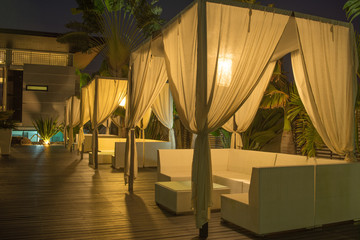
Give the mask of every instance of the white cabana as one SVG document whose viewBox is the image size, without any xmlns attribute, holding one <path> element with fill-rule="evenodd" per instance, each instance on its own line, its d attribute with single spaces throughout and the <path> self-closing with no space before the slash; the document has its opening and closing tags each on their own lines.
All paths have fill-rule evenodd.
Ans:
<svg viewBox="0 0 360 240">
<path fill-rule="evenodd" d="M 80 129 L 79 127 L 78 147 L 79 151 L 83 152 L 83 143 L 85 138 L 84 137 L 84 132 L 83 128 L 84 124 L 90 120 L 89 110 L 88 103 L 88 88 L 89 87 L 85 86 L 81 88 L 80 103 L 80 124 L 79 122 Z"/>
<path fill-rule="evenodd" d="M 133 181 L 137 175 L 137 161 L 133 160 L 137 159 L 136 155 L 135 132 L 134 127 L 138 124 L 145 114 L 151 107 L 166 83 L 167 79 L 166 70 L 163 58 L 157 56 L 152 50 L 151 42 L 147 42 L 134 52 L 131 54 L 130 63 L 130 73 L 126 106 L 125 126 L 128 130 L 128 135 L 126 148 L 125 165 L 124 173 L 125 183 L 129 183 L 129 191 L 133 191 Z"/>
<path fill-rule="evenodd" d="M 158 97 L 155 101 L 152 107 L 152 109 L 157 118 L 163 125 L 169 129 L 169 142 L 171 142 L 171 148 L 174 149 L 176 148 L 175 137 L 173 126 L 173 118 L 174 120 L 173 111 L 173 100 L 169 86 L 169 84 L 166 84 L 163 88 Z"/>
<path fill-rule="evenodd" d="M 195 145 L 192 172 L 192 197 L 196 218 L 196 226 L 199 228 L 208 222 L 212 187 L 211 160 L 208 139 L 208 133 L 222 126 L 239 110 L 240 119 L 251 111 L 240 110 L 241 107 L 257 108 L 259 96 L 255 99 L 251 100 L 258 86 L 263 91 L 269 80 L 268 73 L 272 72 L 275 60 L 291 52 L 296 84 L 299 90 L 300 96 L 311 119 L 327 146 L 336 153 L 346 155 L 346 159 L 351 160 L 354 149 L 354 111 L 356 91 L 356 76 L 357 62 L 353 32 L 351 24 L 338 22 L 296 14 L 291 18 L 292 12 L 265 7 L 224 0 L 198 0 L 193 3 L 162 30 L 161 37 L 163 41 L 166 66 L 171 90 L 181 121 L 189 130 L 198 135 Z M 142 55 L 142 60 L 132 64 L 134 73 L 130 84 L 138 87 L 131 88 L 131 109 L 127 118 L 133 121 L 140 119 L 152 97 L 142 98 L 142 94 L 158 94 L 162 81 L 149 76 L 150 74 L 159 75 L 149 71 L 149 65 L 153 59 L 149 52 Z M 141 101 L 146 102 L 141 105 L 144 110 L 136 111 Z M 136 124 L 128 122 L 127 127 L 131 128 Z M 146 43 L 147 50 L 152 43 Z M 152 87 L 146 87 L 151 81 Z M 247 100 L 255 102 L 251 105 Z M 141 91 L 135 91 L 141 86 Z"/>
<path fill-rule="evenodd" d="M 127 80 L 122 79 L 99 77 L 95 77 L 90 84 L 82 88 L 82 93 L 81 112 L 82 116 L 80 121 L 79 144 L 81 145 L 83 141 L 83 125 L 90 119 L 93 131 L 93 139 L 92 150 L 94 158 L 93 161 L 94 167 L 97 168 L 97 151 L 98 153 L 97 144 L 97 140 L 98 130 L 99 125 L 109 118 L 119 105 L 126 95 L 127 85 Z"/>
<path fill-rule="evenodd" d="M 65 144 L 66 146 L 67 136 L 69 137 L 68 148 L 71 150 L 74 142 L 73 129 L 76 126 L 80 123 L 80 99 L 76 96 L 72 96 L 66 100 L 65 110 L 65 114 L 64 131 L 65 135 L 64 138 Z M 67 127 L 69 127 L 69 129 L 67 132 Z"/>
</svg>

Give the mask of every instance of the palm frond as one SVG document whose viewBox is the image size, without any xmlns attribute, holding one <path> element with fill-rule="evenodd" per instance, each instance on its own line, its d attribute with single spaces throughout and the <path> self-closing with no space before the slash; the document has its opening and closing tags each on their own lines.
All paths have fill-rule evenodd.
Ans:
<svg viewBox="0 0 360 240">
<path fill-rule="evenodd" d="M 360 15 L 360 0 L 349 0 L 344 4 L 343 9 L 344 10 L 345 10 L 347 17 L 350 21 L 351 22 L 358 16 Z"/>
<path fill-rule="evenodd" d="M 324 144 L 319 134 L 315 128 L 308 115 L 302 102 L 295 86 L 291 89 L 289 105 L 287 110 L 287 114 L 288 118 L 294 126 L 296 135 L 296 141 L 297 145 L 301 147 L 301 153 L 310 157 L 316 156 L 316 149 L 321 148 Z"/>
<path fill-rule="evenodd" d="M 243 147 L 245 149 L 260 150 L 280 133 L 283 126 L 282 120 L 283 116 L 282 110 L 278 109 L 268 110 L 259 109 L 252 123 L 246 131 L 242 133 Z"/>
<path fill-rule="evenodd" d="M 264 109 L 283 108 L 285 107 L 289 99 L 289 95 L 285 92 L 278 89 L 271 83 L 270 83 L 265 93 L 260 105 L 260 108 Z"/>
</svg>

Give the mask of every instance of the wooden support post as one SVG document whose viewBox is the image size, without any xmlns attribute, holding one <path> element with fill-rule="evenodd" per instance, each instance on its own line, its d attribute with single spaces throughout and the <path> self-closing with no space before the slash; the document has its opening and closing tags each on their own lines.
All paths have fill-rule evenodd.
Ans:
<svg viewBox="0 0 360 240">
<path fill-rule="evenodd" d="M 204 224 L 199 230 L 199 235 L 200 239 L 206 239 L 208 236 L 208 222 Z"/>
<path fill-rule="evenodd" d="M 206 4 L 207 0 L 198 0 L 198 30 L 197 28 L 198 36 L 197 66 L 196 87 L 196 103 L 195 107 L 197 110 L 195 113 L 196 123 L 203 121 L 200 117 L 204 117 L 206 112 L 206 121 L 205 125 L 201 131 L 207 132 L 208 123 L 207 114 L 208 116 L 207 93 L 207 27 Z M 206 223 L 202 226 L 201 226 L 199 234 L 201 238 L 207 238 L 208 234 L 208 223 Z M 195 206 L 199 206 L 198 202 L 205 197 L 203 196 L 197 196 Z M 199 168 L 203 167 L 202 166 L 201 162 L 199 162 Z M 201 149 L 204 151 L 211 151 L 208 149 Z M 201 193 L 205 194 L 205 190 Z M 196 214 L 200 214 L 197 211 Z M 197 217 L 196 215 L 196 220 L 198 220 Z M 206 216 L 209 218 L 211 216 Z M 205 152 L 201 154 L 205 154 Z M 208 179 L 204 179 L 207 181 Z M 195 209 L 196 211 L 199 209 Z"/>
<path fill-rule="evenodd" d="M 95 136 L 94 134 L 95 144 L 95 149 L 94 147 L 95 155 L 93 151 L 94 161 L 94 168 L 97 169 L 98 167 L 98 132 L 97 128 L 95 128 L 94 132 Z"/>
<path fill-rule="evenodd" d="M 67 148 L 67 125 L 65 125 L 64 128 L 64 136 L 63 134 L 64 140 L 64 147 Z M 64 122 L 66 122 L 67 116 L 67 109 L 65 105 L 64 110 Z"/>
<path fill-rule="evenodd" d="M 3 85 L 2 102 L 2 111 L 6 111 L 7 109 L 7 96 L 8 88 L 7 90 L 8 76 L 8 68 L 6 65 L 3 69 Z M 7 61 L 6 64 L 9 64 Z M 8 51 L 7 52 L 8 54 Z"/>
<path fill-rule="evenodd" d="M 134 160 L 135 148 L 134 144 L 131 144 L 130 153 L 130 174 L 129 179 L 128 190 L 131 194 L 133 191 L 134 173 Z M 134 129 L 132 129 L 130 135 L 131 133 L 130 142 L 133 143 L 134 143 L 135 137 L 135 133 Z"/>
<path fill-rule="evenodd" d="M 73 149 L 72 150 L 73 140 L 73 122 L 72 124 L 73 118 L 73 109 L 74 101 L 74 97 L 71 97 L 71 106 L 69 120 L 69 142 L 70 146 L 69 147 L 71 153 Z"/>
<path fill-rule="evenodd" d="M 98 101 L 98 78 L 96 77 L 94 81 L 95 81 L 95 88 L 94 101 L 93 120 L 94 124 L 93 128 L 93 148 L 92 146 L 93 154 L 93 160 L 94 168 L 97 169 L 98 167 L 98 132 L 97 127 L 98 127 L 97 123 L 97 119 Z"/>
<path fill-rule="evenodd" d="M 82 160 L 83 159 L 84 147 L 84 143 L 82 143 L 82 148 L 80 152 L 80 159 Z"/>
<path fill-rule="evenodd" d="M 131 144 L 131 143 L 134 143 L 135 139 L 135 130 L 133 129 L 129 129 L 130 133 L 130 143 L 131 145 L 130 150 L 130 159 L 130 173 L 128 186 L 128 190 L 131 194 L 133 192 L 134 172 L 134 160 L 135 148 L 134 144 Z M 133 73 L 132 75 L 133 67 L 134 66 L 130 66 L 130 73 L 129 71 L 130 76 L 129 78 L 128 85 L 127 102 L 128 100 L 127 106 L 130 111 L 132 108 L 131 103 L 132 85 L 132 81 Z"/>
</svg>

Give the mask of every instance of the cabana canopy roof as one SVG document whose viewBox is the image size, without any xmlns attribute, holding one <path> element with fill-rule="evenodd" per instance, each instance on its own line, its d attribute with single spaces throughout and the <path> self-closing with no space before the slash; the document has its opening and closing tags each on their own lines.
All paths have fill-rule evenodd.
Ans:
<svg viewBox="0 0 360 240">
<path fill-rule="evenodd" d="M 236 112 L 240 111 L 238 118 L 243 120 L 244 130 L 253 117 L 247 117 L 248 113 L 256 111 L 264 90 L 269 80 L 274 67 L 274 61 L 291 52 L 295 80 L 300 96 L 312 122 L 327 146 L 334 152 L 345 155 L 351 160 L 354 149 L 354 111 L 357 81 L 355 73 L 358 65 L 352 25 L 350 24 L 262 6 L 245 4 L 231 0 L 199 0 L 194 2 L 165 26 L 159 36 L 146 42 L 132 54 L 131 66 L 132 72 L 129 82 L 129 90 L 132 100 L 129 106 L 129 123 L 143 115 L 157 94 L 168 78 L 176 107 L 182 122 L 189 130 L 198 135 L 195 145 L 192 174 L 192 198 L 196 216 L 196 223 L 198 228 L 208 221 L 208 211 L 211 204 L 212 172 L 208 138 L 208 133 L 224 125 Z M 143 91 L 136 91 L 134 86 L 144 86 Z M 167 78 L 164 74 L 161 64 L 166 67 Z M 143 94 L 147 91 L 152 94 Z"/>
</svg>

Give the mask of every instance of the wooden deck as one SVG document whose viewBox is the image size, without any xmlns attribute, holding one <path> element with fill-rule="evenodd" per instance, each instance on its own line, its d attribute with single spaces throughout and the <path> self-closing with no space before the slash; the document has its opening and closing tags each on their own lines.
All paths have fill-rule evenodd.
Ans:
<svg viewBox="0 0 360 240">
<path fill-rule="evenodd" d="M 123 180 L 123 173 L 115 170 L 108 165 L 101 165 L 96 171 L 88 166 L 88 159 L 80 160 L 79 156 L 74 153 L 68 153 L 63 146 L 44 147 L 40 146 L 13 147 L 10 157 L 0 157 L 0 239 L 197 239 L 198 232 L 194 225 L 194 219 L 192 215 L 174 216 L 159 208 L 154 201 L 154 183 L 156 179 L 156 169 L 142 169 L 134 185 L 134 194 L 129 194 Z M 227 223 L 221 223 L 220 212 L 213 213 L 209 226 L 209 239 L 269 239 L 284 240 L 307 239 L 360 239 L 360 225 L 349 222 L 308 230 L 301 230 L 261 237 L 257 237 L 246 231 Z"/>
</svg>

